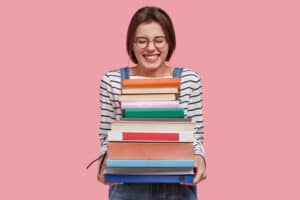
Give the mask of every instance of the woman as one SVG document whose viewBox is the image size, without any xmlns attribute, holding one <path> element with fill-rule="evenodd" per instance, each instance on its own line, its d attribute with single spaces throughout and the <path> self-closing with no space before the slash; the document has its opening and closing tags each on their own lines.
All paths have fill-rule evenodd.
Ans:
<svg viewBox="0 0 300 200">
<path fill-rule="evenodd" d="M 143 7 L 136 12 L 132 18 L 127 33 L 127 51 L 135 66 L 127 68 L 129 78 L 152 77 L 171 77 L 175 69 L 165 63 L 170 60 L 176 45 L 175 33 L 172 22 L 166 12 L 159 8 L 155 7 Z M 192 184 L 127 184 L 118 183 L 110 184 L 109 195 L 109 199 L 113 200 L 126 199 L 173 199 L 188 200 L 197 199 L 196 190 L 196 184 L 206 178 L 206 172 L 204 154 L 204 149 L 202 144 L 203 136 L 203 124 L 201 92 L 201 82 L 198 74 L 189 69 L 183 68 L 180 76 L 181 80 L 180 93 L 180 104 L 185 110 L 185 114 L 187 118 L 191 118 L 196 125 L 196 129 L 194 135 L 194 142 L 195 176 Z M 107 150 L 107 133 L 110 129 L 112 119 L 120 119 L 122 115 L 119 103 L 117 99 L 121 91 L 121 69 L 108 71 L 103 77 L 101 81 L 101 115 L 100 130 L 101 154 L 104 155 Z M 97 179 L 106 185 L 103 174 L 105 166 L 105 156 L 102 157 L 101 169 Z"/>
</svg>

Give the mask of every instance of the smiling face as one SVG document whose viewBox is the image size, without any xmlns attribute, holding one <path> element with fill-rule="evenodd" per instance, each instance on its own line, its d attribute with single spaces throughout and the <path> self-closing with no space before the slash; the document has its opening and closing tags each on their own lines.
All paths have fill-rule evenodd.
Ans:
<svg viewBox="0 0 300 200">
<path fill-rule="evenodd" d="M 149 71 L 156 70 L 161 67 L 164 67 L 167 55 L 169 50 L 169 46 L 166 40 L 164 32 L 160 24 L 156 22 L 152 22 L 148 23 L 143 23 L 138 26 L 136 30 L 134 43 L 133 46 L 133 50 L 138 63 L 138 67 L 143 68 L 143 70 Z"/>
</svg>

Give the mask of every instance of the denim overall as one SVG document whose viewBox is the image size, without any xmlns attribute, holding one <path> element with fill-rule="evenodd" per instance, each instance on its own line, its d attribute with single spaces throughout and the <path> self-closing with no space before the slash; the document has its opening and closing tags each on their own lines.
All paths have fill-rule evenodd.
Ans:
<svg viewBox="0 0 300 200">
<path fill-rule="evenodd" d="M 176 183 L 124 183 L 124 184 L 109 186 L 109 200 L 197 200 L 197 193 L 196 186 L 185 185 Z M 121 81 L 125 79 L 129 79 L 129 69 L 129 67 L 121 68 Z M 173 77 L 180 77 L 182 72 L 183 68 L 174 68 Z"/>
</svg>

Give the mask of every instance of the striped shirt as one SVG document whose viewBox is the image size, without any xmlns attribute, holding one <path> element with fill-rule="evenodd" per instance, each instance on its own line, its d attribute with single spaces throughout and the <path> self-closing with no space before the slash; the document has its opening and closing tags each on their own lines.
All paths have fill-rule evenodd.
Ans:
<svg viewBox="0 0 300 200">
<path fill-rule="evenodd" d="M 194 134 L 194 140 L 193 144 L 194 148 L 194 153 L 205 157 L 205 152 L 203 146 L 203 125 L 202 102 L 202 90 L 201 79 L 197 73 L 189 69 L 184 68 L 181 75 L 180 86 L 180 96 L 179 98 L 180 104 L 184 109 L 184 114 L 186 118 L 191 118 L 196 126 Z M 111 124 L 112 120 L 120 120 L 122 116 L 122 113 L 118 97 L 121 93 L 122 87 L 121 82 L 120 69 L 116 69 L 108 72 L 104 74 L 100 83 L 100 105 L 101 113 L 99 133 L 100 142 L 101 144 L 100 155 L 106 152 L 108 143 L 107 138 L 107 134 L 111 129 Z M 130 76 L 130 78 L 142 78 L 140 77 L 136 77 Z"/>
</svg>

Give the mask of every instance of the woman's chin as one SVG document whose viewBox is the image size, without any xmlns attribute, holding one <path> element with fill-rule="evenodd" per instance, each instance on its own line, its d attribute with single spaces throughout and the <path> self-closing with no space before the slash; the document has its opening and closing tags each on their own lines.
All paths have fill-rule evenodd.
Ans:
<svg viewBox="0 0 300 200">
<path fill-rule="evenodd" d="M 160 67 L 161 65 L 161 63 L 159 62 L 152 63 L 144 62 L 142 64 L 145 69 L 150 70 L 154 70 Z"/>
</svg>

